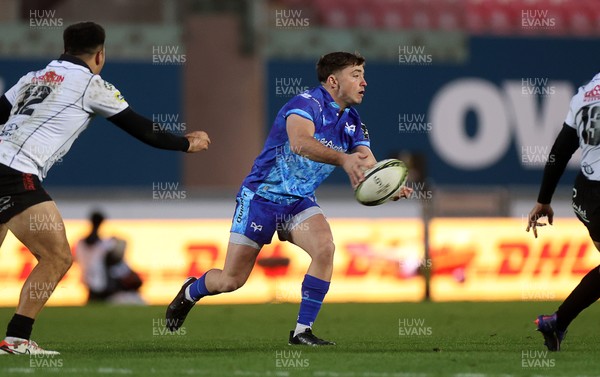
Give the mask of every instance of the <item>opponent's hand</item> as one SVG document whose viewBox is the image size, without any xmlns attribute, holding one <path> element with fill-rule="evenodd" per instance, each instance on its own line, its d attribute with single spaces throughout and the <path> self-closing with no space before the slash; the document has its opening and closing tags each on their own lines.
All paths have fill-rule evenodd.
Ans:
<svg viewBox="0 0 600 377">
<path fill-rule="evenodd" d="M 536 203 L 532 210 L 530 212 L 528 216 L 528 224 L 526 230 L 528 233 L 531 228 L 536 239 L 537 237 L 537 227 L 547 225 L 546 223 L 542 223 L 538 222 L 539 219 L 546 216 L 548 219 L 548 223 L 552 226 L 554 212 L 550 205 L 551 204 L 544 204 Z"/>
<path fill-rule="evenodd" d="M 356 152 L 354 153 L 345 155 L 342 167 L 349 177 L 351 182 L 352 187 L 355 189 L 360 183 L 364 181 L 364 171 L 370 168 L 375 164 L 367 160 L 369 156 L 368 154 L 361 152 Z"/>
<path fill-rule="evenodd" d="M 209 145 L 211 142 L 206 132 L 202 131 L 194 131 L 185 135 L 189 142 L 189 147 L 187 152 L 192 153 L 207 150 Z"/>
<path fill-rule="evenodd" d="M 402 186 L 394 196 L 390 197 L 392 201 L 396 201 L 402 198 L 409 198 L 414 189 L 411 188 L 406 186 Z"/>
</svg>

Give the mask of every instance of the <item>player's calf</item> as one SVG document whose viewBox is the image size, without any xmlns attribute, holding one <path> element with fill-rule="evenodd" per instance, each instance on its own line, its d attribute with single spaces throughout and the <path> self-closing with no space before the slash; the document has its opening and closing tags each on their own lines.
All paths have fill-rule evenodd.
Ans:
<svg viewBox="0 0 600 377">
<path fill-rule="evenodd" d="M 217 291 L 213 293 L 222 293 L 231 292 L 236 290 L 242 287 L 245 283 L 247 279 L 243 277 L 232 277 L 230 276 L 226 277 L 222 277 L 223 273 L 221 271 L 221 275 L 217 283 Z"/>
</svg>

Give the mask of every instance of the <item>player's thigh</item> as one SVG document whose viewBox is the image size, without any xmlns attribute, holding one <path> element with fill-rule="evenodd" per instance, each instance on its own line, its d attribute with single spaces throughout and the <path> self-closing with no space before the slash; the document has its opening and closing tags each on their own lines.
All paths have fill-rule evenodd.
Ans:
<svg viewBox="0 0 600 377">
<path fill-rule="evenodd" d="M 600 251 L 600 184 L 597 182 L 592 182 L 588 180 L 580 173 L 576 178 L 572 196 L 572 207 L 576 216 L 587 229 L 596 249 Z"/>
<path fill-rule="evenodd" d="M 321 256 L 324 253 L 329 255 L 333 253 L 333 237 L 330 226 L 323 214 L 315 214 L 294 227 L 289 234 L 289 241 L 306 251 L 311 257 Z"/>
<path fill-rule="evenodd" d="M 58 209 L 53 201 L 46 201 L 32 206 L 11 218 L 6 225 L 15 236 L 20 241 L 32 252 L 37 259 L 48 257 L 63 257 L 70 260 L 70 250 L 66 236 L 64 223 Z"/>
<path fill-rule="evenodd" d="M 224 265 L 222 272 L 226 278 L 232 278 L 245 282 L 252 270 L 260 250 L 252 246 L 229 242 Z"/>
</svg>

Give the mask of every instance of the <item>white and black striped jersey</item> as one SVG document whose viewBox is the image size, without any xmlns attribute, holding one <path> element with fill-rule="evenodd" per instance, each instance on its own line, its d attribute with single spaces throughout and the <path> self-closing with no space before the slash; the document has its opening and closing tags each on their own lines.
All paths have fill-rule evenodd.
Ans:
<svg viewBox="0 0 600 377">
<path fill-rule="evenodd" d="M 565 120 L 565 124 L 575 129 L 579 138 L 579 146 L 582 150 L 581 169 L 582 173 L 590 180 L 600 181 L 600 72 L 590 82 L 585 85 L 580 87 L 577 93 L 571 100 L 569 111 Z"/>
<path fill-rule="evenodd" d="M 68 152 L 74 141 L 88 125 L 95 114 L 108 118 L 119 113 L 129 106 L 117 89 L 98 75 L 93 74 L 83 62 L 76 58 L 63 55 L 60 59 L 51 61 L 44 69 L 27 73 L 11 88 L 4 95 L 12 106 L 9 117 L 0 131 L 0 163 L 22 172 L 34 174 L 43 179 L 53 164 Z"/>
</svg>

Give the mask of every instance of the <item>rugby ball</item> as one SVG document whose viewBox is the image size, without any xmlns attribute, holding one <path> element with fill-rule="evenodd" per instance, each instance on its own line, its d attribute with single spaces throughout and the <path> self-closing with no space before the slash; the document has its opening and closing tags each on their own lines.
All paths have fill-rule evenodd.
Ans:
<svg viewBox="0 0 600 377">
<path fill-rule="evenodd" d="M 387 159 L 378 162 L 369 170 L 365 171 L 365 180 L 355 189 L 355 198 L 362 204 L 368 206 L 375 206 L 383 203 L 390 199 L 393 195 L 397 193 L 406 182 L 408 170 L 404 162 L 396 159 Z"/>
</svg>

